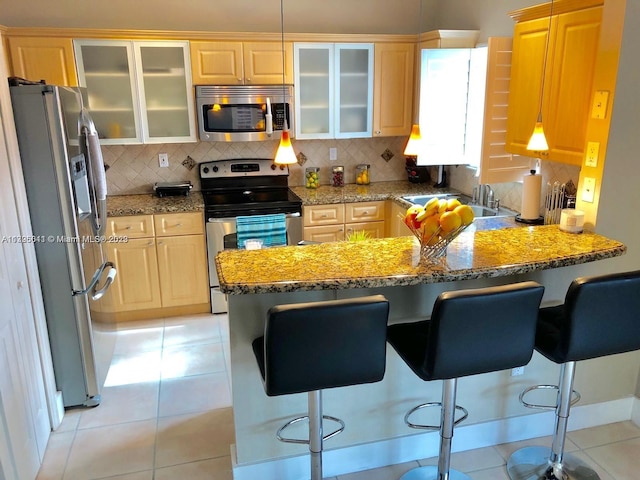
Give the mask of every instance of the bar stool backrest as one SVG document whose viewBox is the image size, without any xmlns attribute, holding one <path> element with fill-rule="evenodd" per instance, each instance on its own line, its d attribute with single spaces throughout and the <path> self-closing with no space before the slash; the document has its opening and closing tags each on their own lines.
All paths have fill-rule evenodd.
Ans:
<svg viewBox="0 0 640 480">
<path fill-rule="evenodd" d="M 359 298 L 274 306 L 267 312 L 264 342 L 264 368 L 263 377 L 266 394 L 270 396 L 291 394 L 380 381 L 384 376 L 386 364 L 386 332 L 389 310 L 389 303 L 382 294 Z"/>
<path fill-rule="evenodd" d="M 564 321 L 559 325 L 560 329 L 557 355 L 561 357 L 561 362 L 576 361 L 631 351 L 640 349 L 640 271 L 577 278 L 571 284 L 566 294 L 564 306 Z"/>
<path fill-rule="evenodd" d="M 430 322 L 423 368 L 429 380 L 456 378 L 506 369 L 527 364 L 531 359 L 534 347 L 537 316 L 544 290 L 544 287 L 534 282 L 522 282 L 515 284 L 442 293 L 436 300 Z"/>
</svg>

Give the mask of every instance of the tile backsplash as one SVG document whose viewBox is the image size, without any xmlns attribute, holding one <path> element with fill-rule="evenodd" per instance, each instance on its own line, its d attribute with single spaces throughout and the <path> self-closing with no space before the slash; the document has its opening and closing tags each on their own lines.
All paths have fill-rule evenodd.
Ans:
<svg viewBox="0 0 640 480">
<path fill-rule="evenodd" d="M 204 142 L 181 144 L 164 144 L 103 146 L 104 161 L 109 167 L 107 174 L 108 192 L 112 195 L 151 193 L 155 182 L 191 180 L 195 191 L 200 190 L 200 185 L 197 165 L 202 162 L 215 160 L 245 158 L 272 158 L 277 148 L 278 140 L 260 142 Z M 304 185 L 304 171 L 307 166 L 320 167 L 320 184 L 329 184 L 331 167 L 335 165 L 344 165 L 345 183 L 355 183 L 355 166 L 363 162 L 370 165 L 370 177 L 372 182 L 400 180 L 406 179 L 404 148 L 406 137 L 382 137 L 380 138 L 328 140 L 294 140 L 293 145 L 299 159 L 299 164 L 290 167 L 289 185 L 293 186 Z M 580 168 L 550 161 L 544 161 L 541 166 L 543 189 L 541 197 L 541 212 L 544 206 L 545 184 L 557 181 L 564 184 L 570 180 L 577 186 Z M 446 166 L 449 185 L 453 188 L 469 194 L 478 183 L 474 169 L 462 166 Z M 520 212 L 522 201 L 522 182 L 492 184 L 495 196 L 506 207 Z M 167 153 L 169 157 L 169 168 L 159 168 L 158 153 Z M 337 149 L 337 161 L 329 161 L 329 151 L 332 147 Z M 430 173 L 433 180 L 437 175 L 437 168 L 432 166 Z"/>
<path fill-rule="evenodd" d="M 104 161 L 108 165 L 107 180 L 109 195 L 116 195 L 148 193 L 153 192 L 153 183 L 160 182 L 190 180 L 194 186 L 194 190 L 200 190 L 200 185 L 197 164 L 207 161 L 226 159 L 249 158 L 273 158 L 278 145 L 278 140 L 259 142 L 204 142 L 181 144 L 163 144 L 103 146 Z M 345 183 L 355 183 L 355 168 L 357 164 L 366 163 L 371 165 L 371 182 L 407 179 L 403 152 L 406 137 L 383 137 L 379 138 L 332 140 L 294 140 L 293 145 L 301 165 L 293 165 L 290 169 L 289 185 L 304 185 L 304 169 L 310 166 L 319 167 L 321 184 L 329 184 L 331 167 L 335 165 L 343 165 L 345 169 Z M 160 168 L 158 162 L 158 153 L 167 153 L 169 157 L 169 167 Z M 333 147 L 337 148 L 337 161 L 329 161 L 329 149 Z"/>
</svg>

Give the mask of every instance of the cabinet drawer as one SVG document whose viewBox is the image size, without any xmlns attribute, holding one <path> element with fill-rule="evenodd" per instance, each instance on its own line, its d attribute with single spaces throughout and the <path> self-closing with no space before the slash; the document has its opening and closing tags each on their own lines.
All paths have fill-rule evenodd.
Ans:
<svg viewBox="0 0 640 480">
<path fill-rule="evenodd" d="M 344 204 L 332 204 L 328 205 L 324 205 L 304 206 L 304 226 L 315 226 L 341 224 L 344 223 L 345 213 Z"/>
<path fill-rule="evenodd" d="M 340 224 L 336 225 L 331 225 L 307 227 L 303 228 L 303 238 L 305 241 L 320 242 L 322 243 L 327 242 L 341 241 L 345 239 L 344 224 Z"/>
<path fill-rule="evenodd" d="M 362 202 L 346 204 L 346 223 L 373 221 L 379 221 L 384 220 L 384 215 L 385 205 L 384 201 L 375 201 L 371 202 Z"/>
<path fill-rule="evenodd" d="M 167 214 L 160 214 L 154 215 L 154 220 L 156 236 L 164 236 L 183 235 L 200 234 L 204 234 L 204 220 L 202 212 L 195 212 L 191 213 Z"/>
<path fill-rule="evenodd" d="M 107 223 L 107 236 L 125 236 L 129 238 L 135 238 L 154 237 L 154 232 L 153 215 L 137 215 L 135 216 L 109 217 Z"/>
</svg>

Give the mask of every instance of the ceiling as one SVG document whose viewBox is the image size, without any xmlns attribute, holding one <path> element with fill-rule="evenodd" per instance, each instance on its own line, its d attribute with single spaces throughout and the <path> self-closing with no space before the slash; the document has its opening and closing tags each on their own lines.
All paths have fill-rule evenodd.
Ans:
<svg viewBox="0 0 640 480">
<path fill-rule="evenodd" d="M 107 1 L 87 0 L 0 0 L 0 25 L 7 27 L 40 27 L 194 31 L 223 32 L 280 32 L 280 0 L 112 0 Z M 437 3 L 443 0 L 284 0 L 284 27 L 286 32 L 294 33 L 415 34 L 418 30 L 427 31 L 436 24 Z M 419 22 L 420 5 L 422 1 L 423 21 Z"/>
</svg>

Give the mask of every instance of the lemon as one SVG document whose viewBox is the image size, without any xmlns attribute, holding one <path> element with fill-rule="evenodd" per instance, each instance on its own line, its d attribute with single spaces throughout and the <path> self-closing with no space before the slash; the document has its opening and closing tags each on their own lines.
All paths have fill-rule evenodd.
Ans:
<svg viewBox="0 0 640 480">
<path fill-rule="evenodd" d="M 449 198 L 447 204 L 447 210 L 451 211 L 452 210 L 461 205 L 461 202 L 456 198 Z"/>
<path fill-rule="evenodd" d="M 462 225 L 470 225 L 473 221 L 475 216 L 472 208 L 468 205 L 461 205 L 452 210 L 460 215 L 462 221 Z"/>
<path fill-rule="evenodd" d="M 454 211 L 445 211 L 440 217 L 439 222 L 443 232 L 448 233 L 459 228 L 462 224 L 462 219 L 460 215 Z"/>
</svg>

